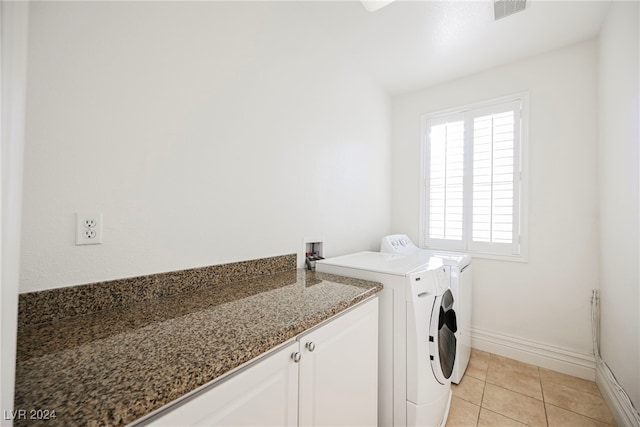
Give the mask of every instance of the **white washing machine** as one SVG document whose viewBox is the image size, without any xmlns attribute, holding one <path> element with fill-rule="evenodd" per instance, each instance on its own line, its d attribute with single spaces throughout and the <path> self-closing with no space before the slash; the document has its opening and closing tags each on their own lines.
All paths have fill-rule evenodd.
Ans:
<svg viewBox="0 0 640 427">
<path fill-rule="evenodd" d="M 452 290 L 454 299 L 454 309 L 456 313 L 458 322 L 458 331 L 456 332 L 457 344 L 456 364 L 451 379 L 452 383 L 459 384 L 468 365 L 471 351 L 471 334 L 472 296 L 472 259 L 470 254 L 423 249 L 416 247 L 406 234 L 396 234 L 382 237 L 380 252 L 410 255 L 421 253 L 426 257 L 436 257 L 442 259 L 446 272 L 448 284 Z"/>
<path fill-rule="evenodd" d="M 426 257 L 422 254 L 408 255 L 374 252 L 361 252 L 353 254 L 316 261 L 316 271 L 380 282 L 384 288 L 379 294 L 380 309 L 379 324 L 379 349 L 378 426 L 445 426 L 451 398 L 450 378 L 455 362 L 456 336 L 456 316 L 453 307 L 453 295 L 446 281 L 446 275 L 441 259 Z"/>
</svg>

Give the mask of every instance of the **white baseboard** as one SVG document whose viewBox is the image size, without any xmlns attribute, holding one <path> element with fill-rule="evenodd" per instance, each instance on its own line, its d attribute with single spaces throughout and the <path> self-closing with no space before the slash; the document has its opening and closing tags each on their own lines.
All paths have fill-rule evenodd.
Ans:
<svg viewBox="0 0 640 427">
<path fill-rule="evenodd" d="M 638 427 L 638 420 L 634 414 L 635 410 L 631 404 L 624 397 L 622 392 L 616 388 L 608 378 L 606 371 L 607 368 L 601 363 L 596 363 L 596 383 L 613 415 L 617 425 L 623 427 Z"/>
<path fill-rule="evenodd" d="M 541 367 L 592 381 L 596 379 L 595 359 L 593 355 L 574 352 L 566 349 L 551 346 L 546 344 L 493 332 L 472 328 L 471 333 L 471 343 L 474 348 Z"/>
</svg>

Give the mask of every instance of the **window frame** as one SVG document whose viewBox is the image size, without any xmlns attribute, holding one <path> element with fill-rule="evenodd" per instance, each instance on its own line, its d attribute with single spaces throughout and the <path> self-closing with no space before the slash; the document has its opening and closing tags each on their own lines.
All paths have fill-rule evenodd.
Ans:
<svg viewBox="0 0 640 427">
<path fill-rule="evenodd" d="M 528 262 L 528 140 L 529 118 L 529 92 L 521 92 L 467 105 L 461 107 L 433 112 L 422 115 L 421 129 L 420 218 L 420 226 L 419 243 L 422 248 L 463 252 L 469 253 L 474 257 L 523 262 Z M 513 225 L 517 239 L 510 244 L 501 244 L 472 241 L 471 229 L 472 225 L 473 179 L 473 146 L 467 126 L 473 126 L 473 116 L 478 117 L 483 112 L 490 111 L 505 103 L 520 103 L 520 118 L 514 131 L 518 132 L 519 140 L 514 147 L 515 164 L 513 189 L 516 202 L 514 206 Z M 427 234 L 429 230 L 430 173 L 429 132 L 433 121 L 440 121 L 456 115 L 465 117 L 464 159 L 465 163 L 463 202 L 465 207 L 463 212 L 463 238 L 459 241 L 453 240 L 431 239 Z M 506 253 L 498 247 L 511 246 L 510 253 Z"/>
</svg>

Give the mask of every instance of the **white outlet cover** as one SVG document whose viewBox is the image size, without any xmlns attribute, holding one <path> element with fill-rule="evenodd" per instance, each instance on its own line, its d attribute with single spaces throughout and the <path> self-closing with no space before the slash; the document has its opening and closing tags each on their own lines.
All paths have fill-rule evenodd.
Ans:
<svg viewBox="0 0 640 427">
<path fill-rule="evenodd" d="M 102 244 L 102 213 L 76 213 L 76 245 L 87 245 Z"/>
</svg>

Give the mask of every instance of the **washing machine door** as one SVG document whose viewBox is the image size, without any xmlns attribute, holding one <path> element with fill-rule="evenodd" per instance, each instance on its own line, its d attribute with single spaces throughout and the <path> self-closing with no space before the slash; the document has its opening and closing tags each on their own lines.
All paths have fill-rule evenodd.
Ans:
<svg viewBox="0 0 640 427">
<path fill-rule="evenodd" d="M 457 340 L 455 334 L 457 330 L 457 323 L 456 314 L 453 308 L 453 304 L 454 300 L 452 292 L 449 288 L 442 296 L 436 297 L 431 318 L 430 333 L 429 339 L 430 343 L 430 359 L 433 372 L 436 379 L 442 384 L 449 382 L 452 374 L 455 361 Z"/>
</svg>

